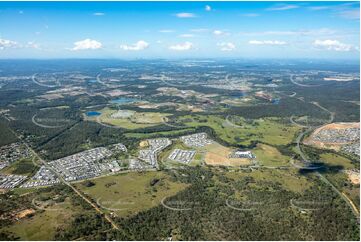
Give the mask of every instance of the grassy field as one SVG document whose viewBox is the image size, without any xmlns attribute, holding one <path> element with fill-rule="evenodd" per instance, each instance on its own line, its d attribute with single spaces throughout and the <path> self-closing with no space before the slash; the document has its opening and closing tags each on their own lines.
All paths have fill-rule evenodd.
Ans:
<svg viewBox="0 0 361 242">
<path fill-rule="evenodd" d="M 252 124 L 240 119 L 236 125 L 219 116 L 211 115 L 186 115 L 188 116 L 183 116 L 177 121 L 182 122 L 191 127 L 204 126 L 212 127 L 220 138 L 231 144 L 236 144 L 249 145 L 253 141 L 259 141 L 266 143 L 277 145 L 282 145 L 290 143 L 299 129 L 299 127 L 284 124 L 280 123 L 278 119 L 274 118 L 261 119 L 255 120 Z"/>
<path fill-rule="evenodd" d="M 285 189 L 295 192 L 299 193 L 303 193 L 306 189 L 311 188 L 312 182 L 307 180 L 307 178 L 297 173 L 296 169 L 283 170 L 271 169 L 265 170 L 256 170 L 250 173 L 238 172 L 232 172 L 226 173 L 227 176 L 236 180 L 241 178 L 245 176 L 249 176 L 253 177 L 256 181 L 262 181 L 266 183 L 268 182 L 277 182 L 281 184 Z"/>
<path fill-rule="evenodd" d="M 2 173 L 7 174 L 26 175 L 30 175 L 35 173 L 38 168 L 39 167 L 35 166 L 32 160 L 32 158 L 28 158 L 26 159 L 22 159 L 15 162 L 10 165 L 2 170 Z"/>
<path fill-rule="evenodd" d="M 320 155 L 321 161 L 322 161 L 329 165 L 338 166 L 343 166 L 345 170 L 346 169 L 350 169 L 355 168 L 354 164 L 348 159 L 342 156 L 332 153 L 324 153 Z"/>
<path fill-rule="evenodd" d="M 112 125 L 120 127 L 127 129 L 133 129 L 144 128 L 154 126 L 163 123 L 163 119 L 171 114 L 160 113 L 156 112 L 137 112 L 129 111 L 130 115 L 116 118 L 111 116 L 115 114 L 120 111 L 112 109 L 107 108 L 98 111 L 102 114 L 98 117 L 86 117 L 86 119 L 94 121 L 98 120 L 103 123 Z M 124 110 L 127 111 L 129 110 Z"/>
<path fill-rule="evenodd" d="M 22 196 L 33 193 L 39 188 L 23 188 L 17 187 L 19 188 L 16 188 L 12 191 L 16 194 L 20 196 Z"/>
<path fill-rule="evenodd" d="M 37 211 L 35 215 L 30 218 L 26 218 L 18 221 L 5 229 L 20 237 L 20 240 L 52 240 L 56 232 L 57 228 L 61 227 L 66 226 L 69 220 L 75 212 L 69 201 L 64 202 L 48 207 L 50 210 Z"/>
<path fill-rule="evenodd" d="M 144 173 L 135 173 L 119 174 L 114 176 L 104 177 L 91 180 L 96 184 L 93 186 L 87 187 L 79 183 L 76 186 L 86 194 L 96 201 L 102 207 L 105 212 L 113 212 L 120 216 L 126 216 L 131 215 L 158 205 L 164 197 L 173 196 L 178 192 L 186 188 L 186 184 L 171 182 L 166 174 L 162 172 L 148 172 Z M 157 181 L 155 179 L 159 180 L 152 187 L 151 182 Z"/>
<path fill-rule="evenodd" d="M 290 158 L 281 154 L 277 149 L 277 148 L 264 144 L 258 144 L 256 148 L 251 151 L 256 155 L 257 162 L 258 160 L 261 165 L 270 166 L 283 166 L 288 165 L 288 163 Z"/>
</svg>

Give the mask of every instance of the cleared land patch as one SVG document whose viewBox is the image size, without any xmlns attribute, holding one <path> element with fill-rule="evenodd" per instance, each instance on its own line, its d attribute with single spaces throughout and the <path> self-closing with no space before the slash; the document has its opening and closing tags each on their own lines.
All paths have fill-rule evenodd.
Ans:
<svg viewBox="0 0 361 242">
<path fill-rule="evenodd" d="M 38 211 L 35 212 L 32 217 L 24 217 L 10 226 L 4 228 L 20 237 L 20 240 L 49 240 L 54 239 L 54 236 L 58 228 L 67 226 L 68 222 L 77 211 L 74 206 L 71 205 L 70 201 L 66 201 L 61 203 L 57 203 L 47 207 L 48 210 Z"/>
<path fill-rule="evenodd" d="M 205 163 L 209 165 L 220 166 L 218 165 L 229 166 L 235 166 L 250 165 L 252 162 L 252 160 L 247 158 L 230 158 L 231 152 L 232 154 L 232 149 L 226 147 L 214 142 L 214 143 L 211 144 L 204 147 L 207 151 L 205 155 Z"/>
<path fill-rule="evenodd" d="M 186 188 L 186 184 L 169 181 L 169 176 L 162 172 L 148 172 L 146 173 L 133 173 L 121 174 L 114 176 L 104 177 L 91 180 L 96 184 L 90 187 L 86 187 L 79 183 L 76 186 L 86 194 L 96 201 L 103 210 L 108 213 L 114 213 L 120 217 L 131 215 L 158 205 L 164 197 L 173 196 L 178 192 Z"/>
</svg>

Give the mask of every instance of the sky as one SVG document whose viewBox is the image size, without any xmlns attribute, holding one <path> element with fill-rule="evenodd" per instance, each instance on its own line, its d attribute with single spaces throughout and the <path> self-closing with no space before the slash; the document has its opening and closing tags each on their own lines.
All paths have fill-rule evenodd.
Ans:
<svg viewBox="0 0 361 242">
<path fill-rule="evenodd" d="M 359 2 L 217 2 L 196 2 L 0 2 L 0 58 L 121 58 L 126 59 L 141 58 L 276 58 L 359 59 L 359 37 L 360 33 Z"/>
</svg>

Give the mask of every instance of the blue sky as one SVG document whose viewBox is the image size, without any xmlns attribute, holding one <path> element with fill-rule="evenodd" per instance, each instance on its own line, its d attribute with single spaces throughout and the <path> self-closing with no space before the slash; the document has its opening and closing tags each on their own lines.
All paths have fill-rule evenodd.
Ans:
<svg viewBox="0 0 361 242">
<path fill-rule="evenodd" d="M 204 2 L 50 2 L 0 2 L 0 58 L 219 58 L 316 58 L 339 59 L 359 59 L 359 2 Z"/>
</svg>

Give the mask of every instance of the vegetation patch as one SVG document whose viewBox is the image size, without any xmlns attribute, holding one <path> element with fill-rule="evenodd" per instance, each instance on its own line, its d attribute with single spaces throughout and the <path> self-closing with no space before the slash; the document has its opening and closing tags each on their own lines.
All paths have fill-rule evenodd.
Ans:
<svg viewBox="0 0 361 242">
<path fill-rule="evenodd" d="M 144 173 L 132 173 L 122 174 L 94 179 L 95 186 L 88 187 L 78 184 L 76 186 L 95 201 L 106 213 L 111 213 L 122 217 L 132 215 L 158 205 L 163 198 L 174 195 L 188 186 L 188 185 L 177 182 L 170 181 L 169 176 L 162 172 L 148 172 Z M 114 185 L 109 186 L 110 181 Z"/>
<path fill-rule="evenodd" d="M 30 175 L 34 173 L 35 173 L 38 168 L 33 162 L 31 157 L 26 159 L 21 159 L 13 163 L 9 166 L 3 169 L 2 172 L 3 173 L 7 174 L 24 175 Z"/>
<path fill-rule="evenodd" d="M 119 110 L 107 108 L 99 111 L 102 115 L 95 117 L 87 117 L 87 119 L 123 128 L 128 129 L 136 129 L 149 127 L 157 125 L 163 123 L 167 116 L 171 115 L 166 113 L 152 112 L 139 112 L 128 110 Z"/>
<path fill-rule="evenodd" d="M 261 164 L 267 166 L 283 166 L 288 165 L 290 157 L 281 154 L 279 150 L 276 148 L 269 145 L 263 144 L 258 144 L 256 148 L 252 150 L 256 156 L 256 160 Z"/>
<path fill-rule="evenodd" d="M 299 127 L 290 125 L 277 118 L 267 118 L 248 121 L 240 118 L 238 122 L 234 123 L 225 117 L 213 115 L 187 115 L 179 118 L 179 122 L 184 122 L 184 124 L 191 127 L 208 126 L 214 130 L 218 137 L 230 144 L 235 145 L 249 145 L 255 141 L 277 145 L 284 145 L 292 142 L 295 135 L 299 130 Z"/>
</svg>

